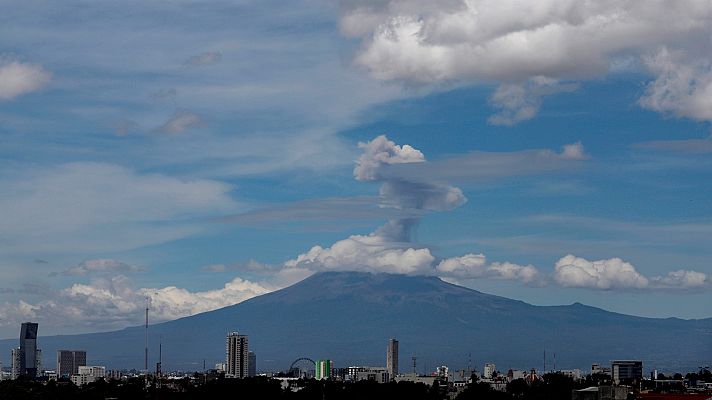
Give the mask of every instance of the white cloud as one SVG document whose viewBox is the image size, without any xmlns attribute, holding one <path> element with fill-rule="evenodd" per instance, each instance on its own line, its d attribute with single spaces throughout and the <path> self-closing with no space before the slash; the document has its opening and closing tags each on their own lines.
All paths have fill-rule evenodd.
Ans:
<svg viewBox="0 0 712 400">
<path fill-rule="evenodd" d="M 191 292 L 185 289 L 172 286 L 157 289 L 145 288 L 138 291 L 140 295 L 151 298 L 151 310 L 159 319 L 168 320 L 216 309 L 239 303 L 253 297 L 270 292 L 276 288 L 269 285 L 248 281 L 238 277 L 225 284 L 223 288 L 199 292 Z"/>
<path fill-rule="evenodd" d="M 437 265 L 436 270 L 437 275 L 444 278 L 465 279 L 490 278 L 521 281 L 526 284 L 535 285 L 540 285 L 544 283 L 544 279 L 536 267 L 529 265 L 524 266 L 506 262 L 502 263 L 497 262 L 488 264 L 486 258 L 483 254 L 474 254 L 470 253 L 463 256 L 444 259 Z"/>
<path fill-rule="evenodd" d="M 575 142 L 577 143 L 568 144 L 564 145 L 560 154 L 560 158 L 566 160 L 579 161 L 591 158 L 585 153 L 584 148 L 581 142 Z"/>
<path fill-rule="evenodd" d="M 554 278 L 556 282 L 565 287 L 576 287 L 600 289 L 629 289 L 631 288 L 640 289 L 648 287 L 649 283 L 648 279 L 637 271 L 634 266 L 618 258 L 614 258 L 605 260 L 591 261 L 571 255 L 568 255 L 558 260 L 555 266 Z"/>
<path fill-rule="evenodd" d="M 84 162 L 57 165 L 53 167 L 19 171 L 8 169 L 0 173 L 0 187 L 4 188 L 0 200 L 0 234 L 3 251 L 22 252 L 55 251 L 61 252 L 118 250 L 159 243 L 199 232 L 202 228 L 194 219 L 236 210 L 239 205 L 228 195 L 232 187 L 219 181 L 201 179 L 183 180 L 159 174 L 144 174 L 113 164 Z"/>
<path fill-rule="evenodd" d="M 428 249 L 422 248 L 415 248 L 403 243 L 394 243 L 376 233 L 366 235 L 353 235 L 345 239 L 338 241 L 328 248 L 317 246 L 312 247 L 308 252 L 300 255 L 296 258 L 285 263 L 285 268 L 302 268 L 314 271 L 347 271 L 382 272 L 405 274 L 431 274 L 434 258 Z"/>
<path fill-rule="evenodd" d="M 268 282 L 253 282 L 236 277 L 221 288 L 212 290 L 192 292 L 186 289 L 173 286 L 158 288 L 136 288 L 131 280 L 121 274 L 110 277 L 93 279 L 88 283 L 77 283 L 58 291 L 45 293 L 49 297 L 33 304 L 25 301 L 20 301 L 15 304 L 5 303 L 0 310 L 0 324 L 11 325 L 30 318 L 51 326 L 56 330 L 74 332 L 78 330 L 114 329 L 141 322 L 142 310 L 150 303 L 151 320 L 155 322 L 175 319 L 232 305 L 279 288 Z"/>
<path fill-rule="evenodd" d="M 419 0 L 387 0 L 366 4 L 356 2 L 346 3 L 341 20 L 341 30 L 345 35 L 361 39 L 362 46 L 354 61 L 369 70 L 377 80 L 403 80 L 420 83 L 475 83 L 485 81 L 502 83 L 491 101 L 503 111 L 491 119 L 492 123 L 508 125 L 531 118 L 538 110 L 541 97 L 527 93 L 522 86 L 532 79 L 550 79 L 556 81 L 590 79 L 621 70 L 621 64 L 636 66 L 632 60 L 648 57 L 662 46 L 689 54 L 697 55 L 698 61 L 688 58 L 672 63 L 658 56 L 648 61 L 648 70 L 657 78 L 642 104 L 656 110 L 699 119 L 710 119 L 710 81 L 710 49 L 709 38 L 712 33 L 712 5 L 707 1 L 657 1 L 649 2 L 608 0 L 593 2 L 566 0 L 528 2 L 515 0 L 450 0 L 436 3 Z"/>
<path fill-rule="evenodd" d="M 19 96 L 39 90 L 46 86 L 51 81 L 51 74 L 40 66 L 35 64 L 23 63 L 16 61 L 3 62 L 0 58 L 0 100 L 9 100 Z"/>
<path fill-rule="evenodd" d="M 659 112 L 672 114 L 678 117 L 687 117 L 699 120 L 712 120 L 712 60 L 708 58 L 696 58 L 690 57 L 680 52 L 674 52 L 664 48 L 655 55 L 646 58 L 645 63 L 649 70 L 656 76 L 655 80 L 648 85 L 645 94 L 640 100 L 640 104 L 644 107 Z"/>
<path fill-rule="evenodd" d="M 76 266 L 68 269 L 61 274 L 68 275 L 77 275 L 100 274 L 124 274 L 144 271 L 141 267 L 124 263 L 120 261 L 112 259 L 93 259 L 91 260 L 87 260 L 82 262 Z"/>
<path fill-rule="evenodd" d="M 638 272 L 633 265 L 619 258 L 614 258 L 595 261 L 591 261 L 572 255 L 567 255 L 559 260 L 555 265 L 554 280 L 564 287 L 574 287 L 606 290 L 623 289 L 693 290 L 710 288 L 710 279 L 705 273 L 687 270 L 679 270 L 670 272 L 666 275 L 649 278 Z"/>
<path fill-rule="evenodd" d="M 665 276 L 652 277 L 652 285 L 663 288 L 695 289 L 710 287 L 710 279 L 705 273 L 687 270 L 679 270 L 670 272 Z"/>
<path fill-rule="evenodd" d="M 203 119 L 198 115 L 194 113 L 185 111 L 181 111 L 173 115 L 169 120 L 157 129 L 157 131 L 165 133 L 174 134 L 182 133 L 203 123 Z"/>
</svg>

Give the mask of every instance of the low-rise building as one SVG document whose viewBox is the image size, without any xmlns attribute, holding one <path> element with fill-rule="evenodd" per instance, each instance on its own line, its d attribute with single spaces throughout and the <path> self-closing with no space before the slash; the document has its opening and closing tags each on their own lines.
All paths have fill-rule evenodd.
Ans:
<svg viewBox="0 0 712 400">
<path fill-rule="evenodd" d="M 636 360 L 615 360 L 611 362 L 611 372 L 614 383 L 617 385 L 624 383 L 631 384 L 641 382 L 643 375 L 643 370 L 642 361 Z"/>
<path fill-rule="evenodd" d="M 595 386 L 572 391 L 572 400 L 625 400 L 627 399 L 629 388 L 622 386 L 602 386 L 596 387 Z"/>
<path fill-rule="evenodd" d="M 496 365 L 492 363 L 487 363 L 484 365 L 483 374 L 483 378 L 487 379 L 491 379 L 495 376 L 496 370 Z"/>
<path fill-rule="evenodd" d="M 591 375 L 604 375 L 611 376 L 611 369 L 600 365 L 601 364 L 595 363 L 591 365 Z"/>
<path fill-rule="evenodd" d="M 71 376 L 71 380 L 75 385 L 80 386 L 87 384 L 106 377 L 106 368 L 103 366 L 78 366 L 78 373 Z"/>
<path fill-rule="evenodd" d="M 390 375 L 385 367 L 350 366 L 352 367 L 348 367 L 348 373 L 347 380 L 355 381 L 359 381 L 368 380 L 375 381 L 379 383 L 387 383 L 390 379 Z"/>
<path fill-rule="evenodd" d="M 396 376 L 394 379 L 397 383 L 402 381 L 407 382 L 423 383 L 429 386 L 433 385 L 435 381 L 440 378 L 436 376 L 423 376 L 413 373 L 409 373 Z"/>
</svg>

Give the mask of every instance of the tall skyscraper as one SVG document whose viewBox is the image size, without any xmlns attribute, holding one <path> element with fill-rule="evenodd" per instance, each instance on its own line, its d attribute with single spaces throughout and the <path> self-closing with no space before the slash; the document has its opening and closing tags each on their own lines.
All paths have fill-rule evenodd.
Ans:
<svg viewBox="0 0 712 400">
<path fill-rule="evenodd" d="M 68 377 L 78 373 L 78 366 L 86 366 L 86 351 L 80 350 L 57 350 L 57 358 L 56 371 L 59 377 Z"/>
<path fill-rule="evenodd" d="M 19 354 L 17 354 L 18 358 L 17 375 L 27 375 L 32 378 L 36 377 L 41 363 L 37 346 L 37 340 L 38 324 L 36 323 L 26 322 L 21 324 Z"/>
<path fill-rule="evenodd" d="M 388 373 L 389 373 L 390 379 L 394 379 L 398 374 L 398 348 L 399 344 L 398 340 L 393 338 L 389 340 L 387 352 L 386 368 Z"/>
<path fill-rule="evenodd" d="M 227 366 L 226 375 L 230 377 L 243 378 L 248 375 L 249 357 L 248 339 L 247 335 L 241 335 L 237 332 L 232 332 L 228 334 L 226 344 L 226 362 Z"/>
<path fill-rule="evenodd" d="M 255 377 L 256 375 L 256 355 L 254 352 L 250 351 L 248 353 L 248 374 L 246 374 L 250 377 Z"/>
<path fill-rule="evenodd" d="M 327 359 L 328 360 L 318 360 L 316 363 L 315 379 L 319 380 L 331 378 L 332 374 L 332 369 L 333 365 L 332 361 Z"/>
</svg>

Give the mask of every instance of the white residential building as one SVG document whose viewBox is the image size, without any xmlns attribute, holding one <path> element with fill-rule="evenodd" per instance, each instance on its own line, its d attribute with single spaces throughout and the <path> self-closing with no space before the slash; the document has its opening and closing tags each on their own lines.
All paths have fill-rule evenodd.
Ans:
<svg viewBox="0 0 712 400">
<path fill-rule="evenodd" d="M 484 365 L 483 376 L 486 379 L 492 379 L 495 373 L 496 369 L 496 365 L 491 363 L 487 363 Z"/>
<path fill-rule="evenodd" d="M 78 374 L 72 375 L 71 380 L 75 385 L 80 386 L 93 382 L 101 378 L 106 378 L 106 368 L 103 366 L 78 366 Z"/>
</svg>

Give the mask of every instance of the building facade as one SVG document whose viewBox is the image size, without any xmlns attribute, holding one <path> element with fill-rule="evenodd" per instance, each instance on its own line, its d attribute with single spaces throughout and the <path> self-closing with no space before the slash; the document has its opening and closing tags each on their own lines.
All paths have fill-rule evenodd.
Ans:
<svg viewBox="0 0 712 400">
<path fill-rule="evenodd" d="M 399 345 L 399 341 L 393 338 L 389 340 L 387 351 L 386 369 L 392 379 L 398 375 L 398 369 L 399 361 L 398 357 Z"/>
<path fill-rule="evenodd" d="M 11 350 L 11 379 L 17 379 L 21 373 L 21 365 L 20 348 L 18 347 Z"/>
<path fill-rule="evenodd" d="M 390 377 L 386 368 L 380 367 L 349 367 L 349 374 L 350 380 L 355 381 L 363 381 L 365 380 L 374 381 L 378 383 L 386 383 L 390 381 Z"/>
<path fill-rule="evenodd" d="M 71 376 L 71 380 L 75 385 L 80 386 L 87 384 L 106 377 L 106 368 L 103 366 L 78 366 L 78 373 Z"/>
<path fill-rule="evenodd" d="M 78 368 L 81 366 L 86 366 L 86 351 L 80 350 L 58 350 L 57 355 L 56 372 L 59 377 L 68 377 L 75 374 L 78 374 Z"/>
<path fill-rule="evenodd" d="M 328 360 L 318 360 L 316 363 L 315 379 L 319 380 L 326 379 L 330 379 L 332 376 L 332 370 L 333 366 L 332 361 L 327 359 Z"/>
<path fill-rule="evenodd" d="M 19 355 L 19 366 L 18 373 L 21 375 L 27 375 L 32 378 L 36 377 L 41 367 L 40 357 L 38 358 L 37 338 L 38 328 L 38 324 L 30 322 L 21 323 Z"/>
<path fill-rule="evenodd" d="M 491 379 L 494 377 L 496 369 L 496 365 L 491 363 L 486 363 L 484 366 L 483 373 L 483 377 L 486 379 Z"/>
<path fill-rule="evenodd" d="M 641 381 L 643 376 L 643 370 L 642 361 L 636 360 L 615 360 L 611 362 L 611 371 L 613 380 L 616 385 L 625 384 L 633 384 Z"/>
<path fill-rule="evenodd" d="M 249 352 L 248 339 L 247 335 L 241 335 L 237 332 L 232 332 L 228 334 L 226 342 L 226 377 L 243 378 L 248 375 L 249 363 Z"/>
</svg>

